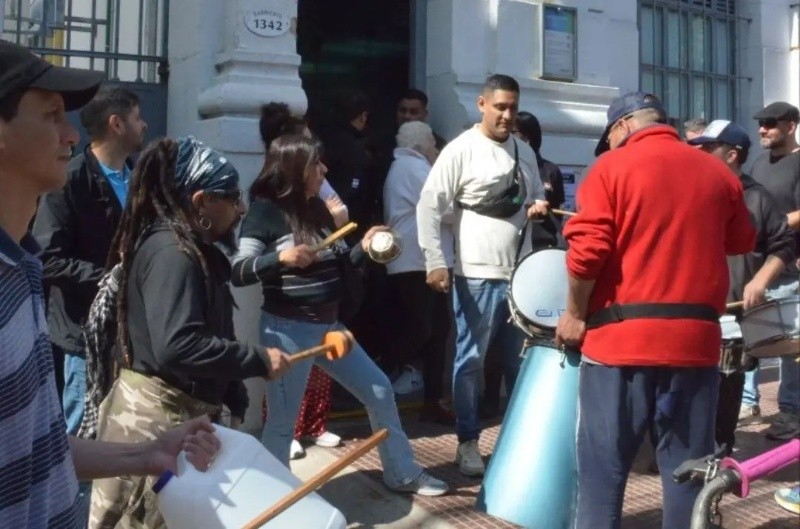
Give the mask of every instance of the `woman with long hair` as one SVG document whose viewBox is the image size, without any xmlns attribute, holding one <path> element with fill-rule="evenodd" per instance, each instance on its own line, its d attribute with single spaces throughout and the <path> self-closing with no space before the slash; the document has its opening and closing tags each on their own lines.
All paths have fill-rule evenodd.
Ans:
<svg viewBox="0 0 800 529">
<path fill-rule="evenodd" d="M 332 448 L 340 445 L 341 437 L 327 430 L 327 417 L 331 408 L 332 381 L 326 373 L 315 365 L 311 370 L 295 428 L 294 438 L 290 448 L 290 459 L 297 459 L 305 456 L 305 451 L 300 441 L 310 441 L 318 446 Z M 273 141 L 279 137 L 291 135 L 303 135 L 311 139 L 312 134 L 305 119 L 292 114 L 286 103 L 271 102 L 261 106 L 261 117 L 259 123 L 259 131 L 267 153 Z M 348 222 L 348 210 L 338 195 L 328 182 L 324 180 L 319 194 L 332 216 L 337 229 Z M 269 403 L 264 397 L 262 420 L 265 421 Z"/>
<path fill-rule="evenodd" d="M 318 195 L 326 170 L 321 160 L 321 144 L 301 135 L 279 137 L 272 144 L 260 174 L 250 189 L 250 209 L 243 222 L 239 251 L 234 259 L 233 283 L 240 286 L 260 283 L 264 294 L 261 321 L 262 341 L 264 345 L 298 350 L 318 345 L 327 331 L 345 329 L 339 320 L 340 304 L 349 293 L 344 286 L 347 267 L 363 262 L 366 249 L 375 233 L 385 227 L 370 227 L 360 243 L 350 250 L 341 241 L 331 249 L 317 251 L 312 247 L 335 230 L 333 219 Z M 356 342 L 350 353 L 340 360 L 331 361 L 323 357 L 295 364 L 283 379 L 267 381 L 269 410 L 261 441 L 278 459 L 288 466 L 290 445 L 295 423 L 312 362 L 322 368 L 365 405 L 373 429 L 388 428 L 389 438 L 378 447 L 384 470 L 383 481 L 392 490 L 432 496 L 443 494 L 449 489 L 445 483 L 429 475 L 414 460 L 410 443 L 402 428 L 390 381 Z"/>
<path fill-rule="evenodd" d="M 107 441 L 147 441 L 187 419 L 204 415 L 218 417 L 223 403 L 227 404 L 234 415 L 243 416 L 247 401 L 241 379 L 260 376 L 274 379 L 288 368 L 287 356 L 278 348 L 251 345 L 234 340 L 232 315 L 233 299 L 228 286 L 231 270 L 227 256 L 214 245 L 220 243 L 233 247 L 233 232 L 244 213 L 237 171 L 223 156 L 190 137 L 176 141 L 164 139 L 144 150 L 132 174 L 127 203 L 108 260 L 119 280 L 116 321 L 122 370 L 101 406 L 96 438 Z M 151 488 L 157 478 L 130 477 L 94 481 L 89 527 L 141 526 L 155 528 L 165 526 Z"/>
</svg>

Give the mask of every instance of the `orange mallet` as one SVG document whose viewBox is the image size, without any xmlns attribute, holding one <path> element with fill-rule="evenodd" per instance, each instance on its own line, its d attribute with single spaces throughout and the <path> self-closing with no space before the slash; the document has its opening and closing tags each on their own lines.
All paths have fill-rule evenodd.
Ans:
<svg viewBox="0 0 800 529">
<path fill-rule="evenodd" d="M 291 364 L 307 359 L 316 357 L 324 354 L 329 360 L 334 361 L 342 358 L 350 352 L 355 341 L 351 332 L 347 330 L 343 331 L 331 331 L 326 333 L 323 337 L 322 344 L 300 352 L 290 356 L 288 362 Z"/>
</svg>

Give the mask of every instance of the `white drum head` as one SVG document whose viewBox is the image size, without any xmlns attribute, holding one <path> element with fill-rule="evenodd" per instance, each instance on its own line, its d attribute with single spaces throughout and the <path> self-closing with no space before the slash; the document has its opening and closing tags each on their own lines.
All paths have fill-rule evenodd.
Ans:
<svg viewBox="0 0 800 529">
<path fill-rule="evenodd" d="M 513 273 L 509 293 L 513 306 L 520 315 L 534 326 L 545 329 L 555 329 L 560 316 L 565 310 L 568 292 L 568 278 L 566 264 L 566 251 L 558 249 L 546 249 L 529 254 L 519 262 Z"/>
<path fill-rule="evenodd" d="M 722 332 L 722 339 L 726 340 L 739 339 L 743 338 L 740 325 L 738 324 L 734 315 L 724 315 L 720 317 L 720 324 Z"/>
</svg>

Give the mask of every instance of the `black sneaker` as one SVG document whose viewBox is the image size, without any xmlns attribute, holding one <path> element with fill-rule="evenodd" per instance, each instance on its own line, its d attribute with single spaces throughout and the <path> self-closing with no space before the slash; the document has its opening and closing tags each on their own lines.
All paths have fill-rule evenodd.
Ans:
<svg viewBox="0 0 800 529">
<path fill-rule="evenodd" d="M 780 412 L 772 423 L 770 427 L 765 430 L 766 437 L 771 440 L 784 441 L 788 441 L 800 436 L 800 418 L 796 415 L 783 412 Z"/>
</svg>

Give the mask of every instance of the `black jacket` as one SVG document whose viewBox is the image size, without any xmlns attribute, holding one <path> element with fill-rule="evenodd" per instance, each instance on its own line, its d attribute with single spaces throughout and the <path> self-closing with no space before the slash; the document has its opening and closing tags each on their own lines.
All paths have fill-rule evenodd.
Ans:
<svg viewBox="0 0 800 529">
<path fill-rule="evenodd" d="M 214 404 L 226 403 L 235 416 L 241 416 L 247 404 L 245 392 L 231 394 L 232 382 L 251 377 L 264 377 L 269 373 L 263 349 L 235 340 L 232 316 L 234 303 L 229 287 L 231 270 L 228 258 L 215 246 L 195 240 L 205 258 L 209 275 L 207 280 L 198 259 L 181 250 L 171 229 L 161 226 L 146 236 L 133 257 L 127 285 L 127 318 L 130 338 L 132 369 L 143 374 L 155 376 L 198 399 Z M 233 386 L 241 388 L 241 383 L 237 382 Z"/>
<path fill-rule="evenodd" d="M 67 351 L 83 351 L 82 328 L 97 290 L 97 284 L 103 273 L 108 253 L 122 213 L 122 207 L 88 145 L 84 151 L 69 162 L 67 183 L 62 189 L 44 195 L 40 201 L 32 231 L 43 251 L 42 256 L 45 288 L 48 299 L 48 323 L 52 341 Z"/>
<path fill-rule="evenodd" d="M 741 179 L 743 184 L 745 202 L 750 214 L 757 233 L 756 245 L 754 251 L 744 255 L 728 257 L 728 262 L 730 281 L 728 300 L 732 302 L 742 300 L 744 286 L 753 278 L 769 256 L 774 256 L 781 259 L 786 264 L 791 266 L 797 253 L 796 245 L 793 231 L 789 228 L 786 222 L 786 217 L 779 212 L 772 196 L 763 186 L 747 175 L 742 175 Z"/>
</svg>

